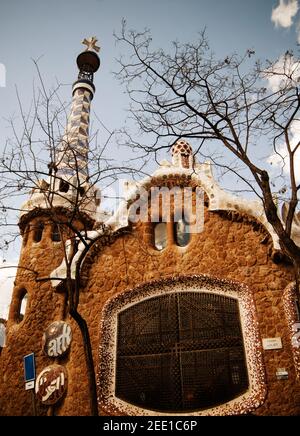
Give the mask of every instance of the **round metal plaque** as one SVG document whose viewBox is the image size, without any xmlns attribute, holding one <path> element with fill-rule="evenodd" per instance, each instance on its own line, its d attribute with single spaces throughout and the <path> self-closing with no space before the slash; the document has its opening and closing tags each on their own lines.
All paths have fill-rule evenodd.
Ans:
<svg viewBox="0 0 300 436">
<path fill-rule="evenodd" d="M 36 381 L 35 392 L 37 397 L 40 402 L 46 405 L 52 405 L 58 402 L 62 397 L 66 391 L 67 387 L 67 373 L 66 369 L 62 366 L 58 365 L 52 365 L 45 368 L 38 376 Z"/>
<path fill-rule="evenodd" d="M 43 349 L 46 355 L 50 357 L 58 357 L 64 355 L 68 350 L 70 346 L 72 339 L 72 332 L 71 327 L 68 323 L 61 321 L 56 321 L 49 325 L 45 332 L 43 336 Z"/>
</svg>

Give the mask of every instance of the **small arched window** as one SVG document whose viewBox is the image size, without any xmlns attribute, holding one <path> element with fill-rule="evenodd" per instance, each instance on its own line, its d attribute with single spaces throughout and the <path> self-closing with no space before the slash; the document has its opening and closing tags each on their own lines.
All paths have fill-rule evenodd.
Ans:
<svg viewBox="0 0 300 436">
<path fill-rule="evenodd" d="M 40 242 L 42 238 L 44 227 L 44 223 L 40 222 L 38 222 L 35 227 L 34 231 L 34 235 L 33 236 L 34 242 Z"/>
<path fill-rule="evenodd" d="M 15 323 L 19 323 L 24 319 L 26 312 L 28 297 L 27 290 L 24 288 L 20 288 L 22 289 L 17 289 L 14 293 L 14 294 L 11 305 L 10 310 L 9 318 L 15 322 Z"/>
<path fill-rule="evenodd" d="M 175 223 L 175 240 L 177 245 L 183 247 L 187 245 L 190 241 L 190 235 L 189 226 L 185 220 L 183 219 L 182 219 Z"/>
<path fill-rule="evenodd" d="M 26 291 L 25 290 L 25 294 L 23 294 L 23 296 L 20 301 L 20 305 L 19 322 L 20 322 L 24 319 L 26 311 L 27 304 L 28 300 L 28 295 Z"/>
<path fill-rule="evenodd" d="M 52 241 L 56 242 L 60 242 L 61 240 L 60 230 L 58 224 L 53 224 L 52 227 L 52 233 L 51 235 Z"/>
<path fill-rule="evenodd" d="M 157 223 L 154 228 L 154 244 L 157 250 L 163 250 L 167 245 L 167 227 L 166 223 Z"/>
<path fill-rule="evenodd" d="M 60 181 L 59 187 L 59 191 L 62 192 L 67 193 L 69 189 L 69 183 L 66 181 L 62 179 Z"/>
</svg>

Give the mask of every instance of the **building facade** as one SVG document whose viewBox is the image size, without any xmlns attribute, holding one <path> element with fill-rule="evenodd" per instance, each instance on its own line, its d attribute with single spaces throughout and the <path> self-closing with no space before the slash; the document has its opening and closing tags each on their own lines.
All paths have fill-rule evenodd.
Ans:
<svg viewBox="0 0 300 436">
<path fill-rule="evenodd" d="M 209 163 L 198 164 L 188 143 L 182 139 L 173 146 L 171 162 L 163 161 L 154 174 L 138 183 L 128 183 L 125 201 L 113 215 L 103 221 L 96 189 L 88 183 L 88 134 L 90 105 L 94 94 L 93 75 L 100 65 L 94 38 L 87 40 L 87 50 L 78 56 L 79 77 L 73 86 L 73 100 L 68 124 L 54 163 L 55 176 L 43 181 L 22 208 L 20 223 L 23 242 L 6 331 L 6 343 L 0 355 L 0 415 L 90 415 L 90 395 L 83 340 L 78 325 L 68 311 L 67 273 L 74 274 L 80 257 L 78 312 L 88 325 L 97 384 L 98 411 L 105 415 L 298 415 L 300 411 L 300 358 L 298 339 L 299 310 L 293 283 L 293 269 L 287 259 L 280 253 L 278 239 L 268 224 L 261 205 L 257 202 L 240 199 L 223 191 L 215 181 Z M 77 238 L 76 252 L 68 270 L 64 250 L 73 234 L 69 226 L 63 225 L 65 217 L 72 212 L 74 194 L 82 198 L 72 225 L 91 243 L 86 253 L 84 241 Z M 32 353 L 35 357 L 36 377 L 34 389 L 25 390 L 23 357 Z M 55 193 L 50 208 L 45 192 Z"/>
</svg>

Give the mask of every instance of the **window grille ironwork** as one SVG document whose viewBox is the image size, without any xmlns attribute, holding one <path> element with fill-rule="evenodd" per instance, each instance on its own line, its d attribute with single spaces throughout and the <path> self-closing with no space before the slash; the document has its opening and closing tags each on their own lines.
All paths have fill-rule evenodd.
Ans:
<svg viewBox="0 0 300 436">
<path fill-rule="evenodd" d="M 205 409 L 224 403 L 238 396 L 248 389 L 248 378 L 237 299 L 212 293 L 194 292 L 181 292 L 162 295 L 144 300 L 120 312 L 118 318 L 116 374 L 116 397 L 142 408 L 164 412 L 181 412 Z"/>
</svg>

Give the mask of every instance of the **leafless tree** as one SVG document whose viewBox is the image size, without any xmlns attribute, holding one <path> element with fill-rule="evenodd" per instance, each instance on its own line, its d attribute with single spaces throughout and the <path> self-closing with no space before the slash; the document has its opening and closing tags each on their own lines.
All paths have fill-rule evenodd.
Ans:
<svg viewBox="0 0 300 436">
<path fill-rule="evenodd" d="M 175 42 L 169 51 L 152 48 L 153 43 L 149 31 L 127 31 L 125 21 L 121 30 L 115 37 L 129 54 L 119 59 L 120 68 L 115 75 L 126 87 L 131 100 L 131 115 L 138 127 L 141 136 L 137 138 L 124 132 L 124 143 L 137 150 L 144 156 L 170 148 L 179 138 L 196 139 L 198 146 L 196 154 L 210 156 L 217 165 L 239 177 L 246 189 L 261 199 L 267 219 L 278 236 L 282 252 L 293 262 L 298 280 L 300 269 L 300 248 L 292 238 L 293 225 L 299 224 L 298 204 L 299 182 L 297 178 L 296 157 L 300 143 L 298 134 L 300 98 L 299 93 L 300 63 L 291 52 L 287 52 L 277 61 L 256 61 L 254 50 L 248 50 L 243 56 L 232 54 L 219 60 L 211 50 L 205 32 L 201 33 L 197 41 L 185 44 Z M 277 164 L 272 167 L 268 161 L 272 154 Z M 278 209 L 278 202 L 283 203 L 283 212 L 281 217 Z"/>
<path fill-rule="evenodd" d="M 35 90 L 31 108 L 26 114 L 18 93 L 19 109 L 21 125 L 13 119 L 9 122 L 14 136 L 6 142 L 0 163 L 0 198 L 1 216 L 0 225 L 2 232 L 2 248 L 6 248 L 19 234 L 14 217 L 16 213 L 20 214 L 19 227 L 24 238 L 28 237 L 28 233 L 38 229 L 25 225 L 24 216 L 33 212 L 40 212 L 55 229 L 57 239 L 63 242 L 61 246 L 65 267 L 65 275 L 53 279 L 62 282 L 65 296 L 63 313 L 68 314 L 75 320 L 81 332 L 88 377 L 88 383 L 90 395 L 90 409 L 92 415 L 98 415 L 98 407 L 93 357 L 88 326 L 85 320 L 78 311 L 81 283 L 80 271 L 83 259 L 96 240 L 89 237 L 89 232 L 95 223 L 92 217 L 100 198 L 98 184 L 112 183 L 122 174 L 132 174 L 133 169 L 117 162 L 107 155 L 107 146 L 111 144 L 115 134 L 102 125 L 101 138 L 99 142 L 97 130 L 89 139 L 89 151 L 87 161 L 89 172 L 88 177 L 82 177 L 82 163 L 74 146 L 62 140 L 68 114 L 68 106 L 60 100 L 59 93 L 60 84 L 50 91 L 45 88 L 37 63 L 36 65 L 40 84 Z M 62 158 L 70 162 L 70 167 L 65 169 L 72 175 L 66 178 L 58 171 L 59 161 Z M 30 269 L 35 281 L 40 282 L 49 281 L 51 277 L 45 277 L 41 271 Z M 32 199 L 32 204 L 27 203 L 21 208 L 21 201 L 28 200 L 28 197 Z M 18 265 L 19 270 L 29 269 L 26 265 Z M 79 257 L 78 250 L 79 243 L 83 248 Z"/>
</svg>

